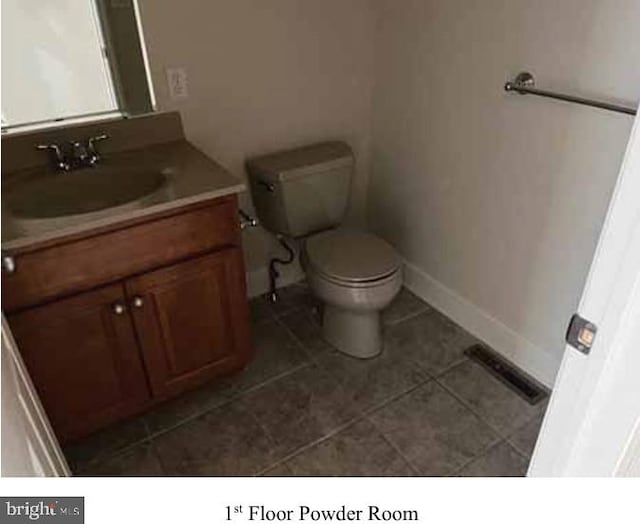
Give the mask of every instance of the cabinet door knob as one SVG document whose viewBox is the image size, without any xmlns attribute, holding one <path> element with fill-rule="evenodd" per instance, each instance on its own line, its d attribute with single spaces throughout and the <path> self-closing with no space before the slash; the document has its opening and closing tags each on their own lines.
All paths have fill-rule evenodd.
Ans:
<svg viewBox="0 0 640 524">
<path fill-rule="evenodd" d="M 144 304 L 143 298 L 140 296 L 134 296 L 132 300 L 132 304 L 134 308 L 142 308 Z"/>
<path fill-rule="evenodd" d="M 16 268 L 15 259 L 11 256 L 7 255 L 3 255 L 2 258 L 2 270 L 6 273 L 10 274 L 15 272 Z"/>
<path fill-rule="evenodd" d="M 113 313 L 117 315 L 121 315 L 125 313 L 126 309 L 124 305 L 123 304 L 119 302 L 114 302 L 116 303 L 112 304 L 112 309 Z"/>
</svg>

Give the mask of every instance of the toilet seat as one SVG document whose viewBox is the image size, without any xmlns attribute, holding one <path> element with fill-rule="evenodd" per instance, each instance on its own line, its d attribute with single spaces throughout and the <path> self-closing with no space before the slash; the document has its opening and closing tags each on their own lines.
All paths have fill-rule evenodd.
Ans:
<svg viewBox="0 0 640 524">
<path fill-rule="evenodd" d="M 318 275 L 338 285 L 353 287 L 365 287 L 378 284 L 398 272 L 402 265 L 402 261 L 393 247 L 379 237 L 368 233 L 345 230 L 332 230 L 314 235 L 306 240 L 304 251 L 305 264 Z"/>
<path fill-rule="evenodd" d="M 354 291 L 381 288 L 402 280 L 402 273 L 399 269 L 388 275 L 379 279 L 358 282 L 335 279 L 316 271 L 312 268 L 308 268 L 307 273 L 309 280 L 312 274 L 315 279 L 323 280 L 329 285 L 339 288 L 349 289 Z"/>
</svg>

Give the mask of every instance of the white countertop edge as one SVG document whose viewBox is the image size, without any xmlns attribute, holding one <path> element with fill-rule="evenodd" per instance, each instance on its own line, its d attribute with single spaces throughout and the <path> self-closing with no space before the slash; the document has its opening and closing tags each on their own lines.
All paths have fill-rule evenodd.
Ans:
<svg viewBox="0 0 640 524">
<path fill-rule="evenodd" d="M 179 198 L 166 202 L 155 204 L 143 209 L 122 212 L 122 214 L 88 221 L 79 225 L 41 234 L 26 236 L 14 239 L 1 243 L 1 249 L 5 251 L 27 247 L 33 244 L 56 239 L 83 232 L 88 232 L 93 229 L 105 226 L 113 225 L 136 218 L 140 218 L 189 205 L 194 203 L 240 193 L 245 192 L 248 186 L 243 182 L 226 187 L 202 192 L 191 196 Z"/>
</svg>

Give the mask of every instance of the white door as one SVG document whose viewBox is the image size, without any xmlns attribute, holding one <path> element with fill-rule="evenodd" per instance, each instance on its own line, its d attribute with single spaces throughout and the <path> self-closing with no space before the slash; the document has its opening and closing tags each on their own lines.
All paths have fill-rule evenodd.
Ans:
<svg viewBox="0 0 640 524">
<path fill-rule="evenodd" d="M 566 348 L 549 406 L 529 469 L 529 476 L 590 476 L 637 475 L 640 462 L 640 152 L 640 118 L 636 117 L 620 173 L 577 313 L 599 327 L 590 354 L 585 355 L 570 346 Z"/>
<path fill-rule="evenodd" d="M 2 359 L 1 363 L 2 377 L 2 435 L 1 466 L 2 476 L 69 476 L 70 471 L 26 370 L 7 325 L 4 316 L 2 316 Z"/>
</svg>

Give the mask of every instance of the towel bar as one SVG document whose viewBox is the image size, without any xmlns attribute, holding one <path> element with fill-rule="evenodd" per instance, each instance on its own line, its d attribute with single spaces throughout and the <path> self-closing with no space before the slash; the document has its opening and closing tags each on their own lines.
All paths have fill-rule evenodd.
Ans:
<svg viewBox="0 0 640 524">
<path fill-rule="evenodd" d="M 530 94 L 565 101 L 631 115 L 636 115 L 637 111 L 635 108 L 612 103 L 589 99 L 581 97 L 539 89 L 535 87 L 535 80 L 532 74 L 526 71 L 518 74 L 514 80 L 506 82 L 504 89 L 509 92 L 516 92 L 520 94 Z"/>
</svg>

